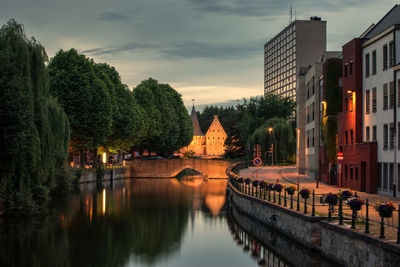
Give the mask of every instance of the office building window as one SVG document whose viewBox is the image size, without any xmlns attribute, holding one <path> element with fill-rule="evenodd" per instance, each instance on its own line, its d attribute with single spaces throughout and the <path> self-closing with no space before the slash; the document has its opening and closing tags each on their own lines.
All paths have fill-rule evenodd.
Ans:
<svg viewBox="0 0 400 267">
<path fill-rule="evenodd" d="M 369 114 L 370 112 L 370 92 L 368 89 L 365 94 L 365 98 L 366 104 L 365 102 L 366 111 L 365 109 L 366 114 Z"/>
<path fill-rule="evenodd" d="M 394 165 L 395 164 L 391 163 L 389 165 L 389 182 L 388 187 L 389 185 L 389 190 L 393 188 L 392 187 L 394 180 Z"/>
<path fill-rule="evenodd" d="M 369 53 L 365 55 L 365 76 L 368 77 L 369 77 L 370 73 L 370 64 Z"/>
<path fill-rule="evenodd" d="M 377 163 L 377 172 L 378 184 L 378 188 L 380 188 L 381 190 L 382 186 L 382 165 L 381 163 Z"/>
<path fill-rule="evenodd" d="M 376 88 L 375 86 L 372 90 L 372 112 L 375 113 L 376 113 L 377 109 L 377 97 Z"/>
<path fill-rule="evenodd" d="M 383 142 L 383 149 L 388 149 L 388 124 L 384 124 L 383 131 L 383 135 L 384 139 Z"/>
<path fill-rule="evenodd" d="M 372 140 L 375 141 L 377 140 L 377 127 L 375 124 L 372 129 Z"/>
<path fill-rule="evenodd" d="M 388 85 L 386 82 L 383 86 L 383 109 L 386 110 L 388 109 Z"/>
<path fill-rule="evenodd" d="M 388 47 L 386 43 L 383 47 L 383 70 L 386 70 L 388 67 Z"/>
<path fill-rule="evenodd" d="M 344 67 L 344 77 L 347 77 L 348 73 L 348 64 L 346 63 Z"/>
<path fill-rule="evenodd" d="M 392 40 L 389 44 L 389 67 L 393 67 L 395 64 L 395 50 L 394 43 Z"/>
<path fill-rule="evenodd" d="M 398 139 L 397 137 L 398 141 L 398 149 L 400 149 L 400 134 L 397 135 Z M 398 122 L 398 124 L 397 127 L 398 125 L 397 129 L 400 130 L 400 122 Z"/>
<path fill-rule="evenodd" d="M 376 52 L 375 49 L 372 53 L 372 75 L 376 74 L 377 71 L 376 66 Z"/>
<path fill-rule="evenodd" d="M 315 140 L 314 131 L 314 127 L 312 130 L 312 147 L 316 146 L 315 145 Z"/>
<path fill-rule="evenodd" d="M 394 108 L 395 102 L 395 96 L 394 87 L 394 83 L 393 81 L 389 83 L 389 92 L 390 102 L 389 107 L 390 109 Z"/>
<path fill-rule="evenodd" d="M 312 110 L 312 121 L 314 121 L 315 117 L 315 112 L 314 111 L 315 107 L 314 109 L 314 104 L 313 102 L 311 106 Z"/>
<path fill-rule="evenodd" d="M 369 141 L 370 139 L 370 128 L 368 125 L 366 128 L 366 141 Z"/>
<path fill-rule="evenodd" d="M 390 123 L 390 149 L 394 149 L 395 147 L 395 127 L 394 123 Z"/>
<path fill-rule="evenodd" d="M 349 132 L 345 131 L 345 144 L 348 145 L 348 133 Z"/>
</svg>

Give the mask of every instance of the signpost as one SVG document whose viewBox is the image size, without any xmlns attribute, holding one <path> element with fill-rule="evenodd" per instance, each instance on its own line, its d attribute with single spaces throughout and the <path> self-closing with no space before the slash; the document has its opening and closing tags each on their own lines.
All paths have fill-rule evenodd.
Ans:
<svg viewBox="0 0 400 267">
<path fill-rule="evenodd" d="M 258 179 L 258 166 L 262 164 L 262 161 L 260 157 L 256 157 L 253 159 L 253 163 L 257 168 L 257 181 Z"/>
<path fill-rule="evenodd" d="M 342 181 L 341 168 L 343 161 L 343 152 L 338 152 L 337 155 L 338 162 L 339 168 L 339 183 L 338 185 L 340 189 L 342 186 Z"/>
</svg>

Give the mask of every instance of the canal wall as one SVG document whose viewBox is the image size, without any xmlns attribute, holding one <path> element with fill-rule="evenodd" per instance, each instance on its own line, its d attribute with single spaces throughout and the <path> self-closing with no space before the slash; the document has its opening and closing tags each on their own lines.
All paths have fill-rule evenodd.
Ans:
<svg viewBox="0 0 400 267">
<path fill-rule="evenodd" d="M 120 168 L 106 169 L 103 177 L 103 181 L 108 180 L 116 179 L 120 179 L 130 177 L 130 168 L 126 167 L 122 167 Z M 97 178 L 96 171 L 87 171 L 83 173 L 78 182 L 79 183 L 83 183 L 96 182 Z"/>
<path fill-rule="evenodd" d="M 356 230 L 350 230 L 348 226 L 339 226 L 335 223 L 328 222 L 326 217 L 314 217 L 306 216 L 301 213 L 270 203 L 242 193 L 237 190 L 228 182 L 227 193 L 227 197 L 230 204 L 249 217 L 262 223 L 267 225 L 271 228 L 293 239 L 312 250 L 317 252 L 345 266 L 400 266 L 400 246 L 379 240 L 363 234 Z"/>
</svg>

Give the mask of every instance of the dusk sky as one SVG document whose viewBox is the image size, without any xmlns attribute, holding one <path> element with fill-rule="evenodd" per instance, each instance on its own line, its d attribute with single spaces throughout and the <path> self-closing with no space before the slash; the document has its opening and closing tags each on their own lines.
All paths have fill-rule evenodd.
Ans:
<svg viewBox="0 0 400 267">
<path fill-rule="evenodd" d="M 43 44 L 50 58 L 60 49 L 66 50 L 74 48 L 92 58 L 97 62 L 105 62 L 116 67 L 125 83 L 132 89 L 143 80 L 152 77 L 163 83 L 168 83 L 181 93 L 186 106 L 191 105 L 191 99 L 196 98 L 196 104 L 211 104 L 263 94 L 263 44 L 289 24 L 290 5 L 292 4 L 298 19 L 307 19 L 311 16 L 319 16 L 327 22 L 328 50 L 340 50 L 342 45 L 361 34 L 371 23 L 375 23 L 392 8 L 396 1 L 384 0 L 379 1 L 363 0 L 325 0 L 321 1 L 253 0 L 249 1 L 229 0 L 214 1 L 210 0 L 117 0 L 113 1 L 97 0 L 16 0 L 10 1 L 0 0 L 0 21 L 3 25 L 11 18 L 15 18 L 18 22 L 24 24 L 27 37 L 33 36 Z"/>
</svg>

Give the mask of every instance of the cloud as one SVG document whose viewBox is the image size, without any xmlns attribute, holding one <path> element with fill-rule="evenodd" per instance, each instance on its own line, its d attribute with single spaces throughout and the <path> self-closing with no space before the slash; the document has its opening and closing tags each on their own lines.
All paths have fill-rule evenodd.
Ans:
<svg viewBox="0 0 400 267">
<path fill-rule="evenodd" d="M 123 44 L 123 45 L 107 47 L 99 48 L 87 49 L 82 51 L 82 53 L 87 54 L 93 56 L 112 55 L 116 55 L 121 53 L 124 52 L 133 52 L 138 49 L 153 49 L 157 46 L 151 44 L 147 44 L 139 43 L 132 42 L 132 43 Z"/>
<path fill-rule="evenodd" d="M 104 12 L 100 14 L 99 17 L 100 20 L 111 21 L 128 21 L 132 18 L 131 17 L 127 15 L 122 13 L 123 12 Z"/>
</svg>

